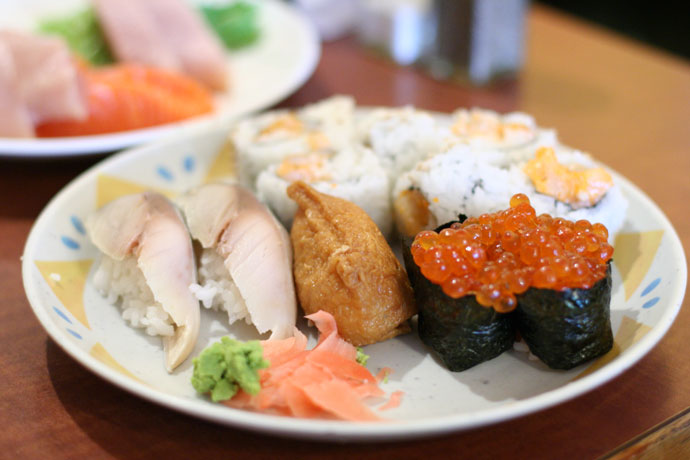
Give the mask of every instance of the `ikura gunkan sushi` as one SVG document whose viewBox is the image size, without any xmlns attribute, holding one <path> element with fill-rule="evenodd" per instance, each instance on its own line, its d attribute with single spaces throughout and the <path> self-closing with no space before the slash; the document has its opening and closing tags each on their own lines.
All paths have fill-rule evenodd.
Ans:
<svg viewBox="0 0 690 460">
<path fill-rule="evenodd" d="M 533 353 L 551 368 L 569 369 L 609 351 L 613 344 L 610 317 L 611 280 L 610 263 L 614 248 L 607 243 L 608 231 L 604 225 L 581 220 L 574 222 L 544 214 L 537 216 L 525 194 L 515 194 L 510 201 L 510 208 L 453 223 L 445 228 L 420 232 L 406 249 L 406 264 L 419 310 L 418 330 L 421 339 L 435 351 L 451 371 L 460 371 L 495 357 L 511 347 L 517 330 Z"/>
</svg>

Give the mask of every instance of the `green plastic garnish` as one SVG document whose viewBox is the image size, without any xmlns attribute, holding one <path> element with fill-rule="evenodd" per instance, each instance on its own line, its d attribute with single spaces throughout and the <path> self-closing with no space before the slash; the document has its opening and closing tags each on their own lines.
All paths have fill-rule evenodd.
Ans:
<svg viewBox="0 0 690 460">
<path fill-rule="evenodd" d="M 208 23 L 218 35 L 227 49 L 237 49 L 254 43 L 260 35 L 260 31 L 257 21 L 257 9 L 254 5 L 240 1 L 231 3 L 226 5 L 209 5 L 201 6 L 201 11 Z"/>
<path fill-rule="evenodd" d="M 260 390 L 260 382 L 258 370 L 269 367 L 269 362 L 263 358 L 263 349 L 259 341 L 240 342 L 223 336 L 220 342 L 214 343 L 202 351 L 198 357 L 193 360 L 194 368 L 191 383 L 198 393 L 205 394 L 210 393 L 211 399 L 215 402 L 227 400 L 233 397 L 240 388 L 249 394 L 256 395 Z"/>
<path fill-rule="evenodd" d="M 370 357 L 370 356 L 364 353 L 361 347 L 356 347 L 357 353 L 356 360 L 361 366 L 366 366 L 367 362 Z"/>
<path fill-rule="evenodd" d="M 94 10 L 90 7 L 67 16 L 45 20 L 40 23 L 38 29 L 41 33 L 59 36 L 65 40 L 69 48 L 75 53 L 93 65 L 100 66 L 113 63 L 114 59 L 107 44 Z"/>
</svg>

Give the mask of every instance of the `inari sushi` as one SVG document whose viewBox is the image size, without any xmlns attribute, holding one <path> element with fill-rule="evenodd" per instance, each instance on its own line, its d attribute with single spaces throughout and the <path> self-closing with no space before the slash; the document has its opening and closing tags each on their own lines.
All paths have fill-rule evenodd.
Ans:
<svg viewBox="0 0 690 460">
<path fill-rule="evenodd" d="M 614 249 L 607 242 L 608 232 L 605 226 L 583 220 L 574 222 L 544 214 L 537 216 L 525 194 L 515 194 L 510 201 L 511 208 L 453 223 L 448 228 L 420 232 L 406 249 L 406 262 L 419 310 L 419 334 L 421 339 L 432 348 L 452 371 L 460 371 L 496 356 L 511 347 L 515 332 L 519 332 L 533 353 L 552 369 L 568 369 L 608 352 L 613 344 L 610 316 L 611 283 L 610 264 Z"/>
</svg>

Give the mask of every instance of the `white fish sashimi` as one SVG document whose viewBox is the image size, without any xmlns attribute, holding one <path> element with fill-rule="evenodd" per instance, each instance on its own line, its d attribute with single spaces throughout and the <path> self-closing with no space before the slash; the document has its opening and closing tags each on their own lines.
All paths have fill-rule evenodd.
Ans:
<svg viewBox="0 0 690 460">
<path fill-rule="evenodd" d="M 225 90 L 227 85 L 227 56 L 220 41 L 206 24 L 201 16 L 187 1 L 177 0 L 146 0 L 140 2 L 153 19 L 160 34 L 166 38 L 170 47 L 176 53 L 184 72 L 214 90 Z"/>
<path fill-rule="evenodd" d="M 279 339 L 292 336 L 296 320 L 297 307 L 292 270 L 292 251 L 288 234 L 267 208 L 249 191 L 238 185 L 216 183 L 202 186 L 187 193 L 180 200 L 192 237 L 198 240 L 204 248 L 214 248 L 224 260 L 224 264 L 244 301 L 252 323 L 261 334 L 271 330 L 271 339 Z"/>
<path fill-rule="evenodd" d="M 227 86 L 227 57 L 222 44 L 198 12 L 187 2 L 179 0 L 95 0 L 96 11 L 110 45 L 119 60 L 138 63 L 180 72 L 192 77 L 213 90 L 224 90 Z"/>
<path fill-rule="evenodd" d="M 175 52 L 170 48 L 166 38 L 159 33 L 155 24 L 146 11 L 141 0 L 95 0 L 94 4 L 97 15 L 111 49 L 119 60 L 138 63 L 169 70 L 181 71 L 181 63 Z"/>
<path fill-rule="evenodd" d="M 62 40 L 54 37 L 38 36 L 23 32 L 2 29 L 0 33 L 0 41 L 4 44 L 11 55 L 16 79 L 16 91 L 28 110 L 33 123 L 51 120 L 80 120 L 87 116 L 87 104 L 83 86 L 77 67 L 67 46 Z"/>
<path fill-rule="evenodd" d="M 12 54 L 7 45 L 0 40 L 0 108 L 0 137 L 34 137 L 34 129 L 30 114 L 19 93 L 19 84 Z"/>
<path fill-rule="evenodd" d="M 121 260 L 130 255 L 135 256 L 139 267 L 155 299 L 170 316 L 176 325 L 173 337 L 163 337 L 166 358 L 166 368 L 171 371 L 185 360 L 193 349 L 198 336 L 200 319 L 199 303 L 189 289 L 190 284 L 196 283 L 196 273 L 192 243 L 182 218 L 170 202 L 159 193 L 147 192 L 141 194 L 125 196 L 104 206 L 87 220 L 87 230 L 94 244 L 106 255 L 116 260 Z"/>
</svg>

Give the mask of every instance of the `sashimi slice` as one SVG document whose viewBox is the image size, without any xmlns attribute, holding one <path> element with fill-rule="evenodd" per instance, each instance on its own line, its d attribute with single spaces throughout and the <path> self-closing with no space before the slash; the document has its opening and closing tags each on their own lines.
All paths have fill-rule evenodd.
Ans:
<svg viewBox="0 0 690 460">
<path fill-rule="evenodd" d="M 111 49 L 119 61 L 133 63 L 137 63 L 168 70 L 182 71 L 182 64 L 165 36 L 161 35 L 152 19 L 146 10 L 143 0 L 94 0 L 94 4 L 98 18 Z"/>
<path fill-rule="evenodd" d="M 34 35 L 22 32 L 7 30 L 0 30 L 0 40 L 11 54 L 15 75 L 16 91 L 28 110 L 33 123 L 49 120 L 65 119 L 70 120 L 79 120 L 85 118 L 87 114 L 86 101 L 77 67 L 65 43 L 58 38 Z"/>
<path fill-rule="evenodd" d="M 119 65 L 115 66 L 84 70 L 84 77 L 88 103 L 88 117 L 81 121 L 54 121 L 40 124 L 35 128 L 39 137 L 77 136 L 109 133 L 144 128 L 178 121 L 207 113 L 213 110 L 213 101 L 207 90 L 193 80 L 174 72 L 135 65 Z"/>
<path fill-rule="evenodd" d="M 119 61 L 134 63 L 182 72 L 214 90 L 224 90 L 227 86 L 227 57 L 219 40 L 197 11 L 186 2 L 178 0 L 95 0 L 97 14 L 109 44 Z"/>
<path fill-rule="evenodd" d="M 0 137 L 13 137 L 18 138 L 34 136 L 34 129 L 30 114 L 19 93 L 18 89 L 19 85 L 13 58 L 8 46 L 0 40 L 0 108 Z"/>
<path fill-rule="evenodd" d="M 176 55 L 181 65 L 183 72 L 215 90 L 224 90 L 227 86 L 227 56 L 220 41 L 205 22 L 201 16 L 188 2 L 179 0 L 140 0 L 141 7 L 145 9 L 153 20 L 160 35 L 166 38 L 167 42 Z"/>
</svg>

